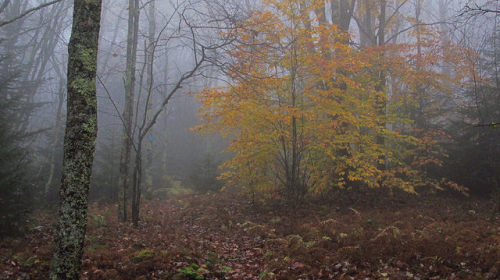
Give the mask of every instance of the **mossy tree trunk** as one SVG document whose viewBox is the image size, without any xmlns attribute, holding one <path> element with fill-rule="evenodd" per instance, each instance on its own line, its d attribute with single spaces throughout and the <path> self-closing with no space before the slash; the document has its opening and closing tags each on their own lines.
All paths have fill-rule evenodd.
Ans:
<svg viewBox="0 0 500 280">
<path fill-rule="evenodd" d="M 89 187 L 97 133 L 96 67 L 101 7 L 101 0 L 74 0 L 74 7 L 72 33 L 69 45 L 69 53 L 67 79 L 67 89 L 68 95 L 66 128 L 64 142 L 63 173 L 61 183 L 59 213 L 55 234 L 52 263 L 50 273 L 50 279 L 79 279 L 87 221 L 87 208 Z"/>
</svg>

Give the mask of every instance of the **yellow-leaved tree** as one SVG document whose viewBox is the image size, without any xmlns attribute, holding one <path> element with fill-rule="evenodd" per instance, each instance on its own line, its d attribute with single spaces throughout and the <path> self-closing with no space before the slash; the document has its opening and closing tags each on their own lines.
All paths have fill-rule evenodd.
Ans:
<svg viewBox="0 0 500 280">
<path fill-rule="evenodd" d="M 336 187 L 342 187 L 354 183 L 375 187 L 383 186 L 415 192 L 414 186 L 425 184 L 426 179 L 420 169 L 414 167 L 416 151 L 421 150 L 422 140 L 411 135 L 404 129 L 394 129 L 412 121 L 393 110 L 380 111 L 380 101 L 388 99 L 384 88 L 380 87 L 379 73 L 385 65 L 368 51 L 357 50 L 349 45 L 350 37 L 336 26 L 314 18 L 314 11 L 323 5 L 323 1 L 269 0 L 262 11 L 255 11 L 236 33 L 238 43 L 229 52 L 232 62 L 227 71 L 231 82 L 226 87 L 208 88 L 197 95 L 202 103 L 201 114 L 203 122 L 199 130 L 216 130 L 232 140 L 229 149 L 233 157 L 221 166 L 225 171 L 221 176 L 228 186 L 238 186 L 252 192 L 262 192 L 283 197 L 292 203 L 299 201 L 308 193 L 318 193 Z M 380 143 L 380 136 L 386 141 Z"/>
</svg>

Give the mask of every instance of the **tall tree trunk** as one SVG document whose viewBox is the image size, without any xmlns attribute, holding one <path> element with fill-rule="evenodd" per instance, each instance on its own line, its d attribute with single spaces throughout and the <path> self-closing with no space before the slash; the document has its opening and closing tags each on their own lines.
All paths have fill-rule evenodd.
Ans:
<svg viewBox="0 0 500 280">
<path fill-rule="evenodd" d="M 138 148 L 136 153 L 135 164 L 133 175 L 132 201 L 131 213 L 133 225 L 136 227 L 138 226 L 139 218 L 139 211 L 141 195 L 142 168 L 142 143 L 143 137 L 140 136 L 138 142 Z"/>
<path fill-rule="evenodd" d="M 441 24 L 440 25 L 441 41 L 441 45 L 443 50 L 446 51 L 447 45 L 448 47 L 450 43 L 449 32 L 448 24 L 446 22 L 448 19 L 448 0 L 440 0 L 439 3 L 439 16 Z M 444 63 L 441 68 L 441 73 L 450 78 L 451 72 L 450 66 L 445 63 Z"/>
<path fill-rule="evenodd" d="M 129 170 L 131 149 L 133 144 L 132 126 L 133 114 L 133 108 L 135 89 L 136 73 L 136 60 L 138 37 L 139 11 L 139 0 L 129 0 L 129 17 L 128 24 L 127 47 L 126 78 L 125 76 L 125 105 L 123 113 L 123 117 L 125 124 L 122 140 L 122 148 L 120 160 L 119 177 L 119 190 L 118 217 L 120 221 L 126 221 L 128 217 L 128 201 L 129 179 Z"/>
<path fill-rule="evenodd" d="M 21 78 L 25 86 L 23 90 L 28 93 L 26 95 L 26 103 L 33 104 L 37 102 L 35 97 L 37 90 L 43 82 L 44 75 L 46 75 L 48 61 L 54 56 L 54 49 L 58 41 L 54 39 L 55 35 L 62 30 L 64 21 L 63 19 L 68 5 L 64 3 L 55 4 L 48 12 L 42 10 L 37 22 L 39 26 L 46 26 L 46 28 L 37 28 L 27 43 L 23 37 L 26 20 L 26 17 L 21 18 L 8 25 L 1 27 L 5 37 L 9 39 L 5 41 L 5 49 L 9 55 L 6 57 L 5 66 L 11 65 L 18 56 L 24 57 L 25 66 Z M 29 1 L 14 1 L 4 7 L 4 13 L 11 15 L 19 15 L 28 8 Z M 15 124 L 18 131 L 27 132 L 30 128 L 30 120 L 33 110 L 27 110 L 21 113 L 21 120 Z M 20 48 L 17 42 L 25 42 L 21 44 L 28 46 Z M 51 15 L 50 19 L 47 15 Z"/>
<path fill-rule="evenodd" d="M 386 20 L 386 16 L 387 0 L 379 0 L 380 13 L 379 14 L 379 23 L 378 30 L 376 36 L 377 46 L 385 46 L 386 25 L 387 26 Z M 387 126 L 386 118 L 387 112 L 387 94 L 381 94 L 377 96 L 376 103 L 376 108 L 378 113 L 381 117 L 380 126 L 386 128 Z M 386 90 L 386 83 L 387 75 L 386 71 L 382 70 L 379 73 L 379 84 L 377 90 L 381 92 Z M 376 139 L 376 143 L 381 146 L 383 150 L 386 143 L 385 135 L 378 133 Z M 379 169 L 383 170 L 387 169 L 387 155 L 384 155 L 380 160 Z M 382 50 L 380 54 L 381 59 L 383 59 L 385 55 L 385 51 Z"/>
<path fill-rule="evenodd" d="M 425 100 L 425 91 L 422 84 L 417 82 L 416 87 L 416 96 L 414 97 L 418 105 L 415 117 L 414 118 L 416 127 L 418 131 L 417 133 L 421 133 L 424 128 L 425 130 L 426 124 L 424 109 L 426 101 Z M 417 25 L 416 30 L 416 42 L 417 46 L 416 67 L 416 71 L 418 72 L 422 71 L 422 35 L 421 27 Z M 416 0 L 415 11 L 415 17 L 417 24 L 421 23 L 422 4 L 421 0 Z"/>
<path fill-rule="evenodd" d="M 338 25 L 339 29 L 344 32 L 348 32 L 349 28 L 352 18 L 356 1 L 357 0 L 330 0 L 331 11 L 332 23 Z"/>
<path fill-rule="evenodd" d="M 65 99 L 65 91 L 64 87 L 65 81 L 61 76 L 60 81 L 58 99 L 58 103 L 56 119 L 54 130 L 54 140 L 50 156 L 49 163 L 50 164 L 49 171 L 49 177 L 45 185 L 45 196 L 49 202 L 53 199 L 52 192 L 53 187 L 54 183 L 54 177 L 56 165 L 59 161 L 59 160 L 56 156 L 61 143 L 61 135 L 62 129 L 61 125 L 62 119 L 63 107 Z"/>
<path fill-rule="evenodd" d="M 143 166 L 142 162 L 143 156 L 142 152 L 144 140 L 150 132 L 151 127 L 147 128 L 147 126 L 152 120 L 152 106 L 151 106 L 153 95 L 152 95 L 154 83 L 154 75 L 153 71 L 154 67 L 154 58 L 157 42 L 155 39 L 156 26 L 155 19 L 155 1 L 153 0 L 149 3 L 149 21 L 148 40 L 145 50 L 145 58 L 146 76 L 147 74 L 145 89 L 146 87 L 146 93 L 144 113 L 142 123 L 139 128 L 137 143 L 137 148 L 133 175 L 132 194 L 132 206 L 131 211 L 132 221 L 135 227 L 138 227 L 139 220 L 143 170 Z M 152 167 L 152 139 L 146 142 L 146 168 L 145 172 L 146 178 L 146 188 L 150 188 L 152 181 L 150 168 Z M 142 86 L 142 74 L 141 76 L 141 88 Z M 139 114 L 139 110 L 137 110 L 137 114 Z"/>
<path fill-rule="evenodd" d="M 64 22 L 64 15 L 67 10 L 69 4 L 62 2 L 52 6 L 51 10 L 45 14 L 40 19 L 40 23 L 42 26 L 44 19 L 50 18 L 47 29 L 40 29 L 40 37 L 34 38 L 34 41 L 29 64 L 27 68 L 30 70 L 26 72 L 25 77 L 26 81 L 33 83 L 29 90 L 28 102 L 34 103 L 36 94 L 43 83 L 43 79 L 46 74 L 47 68 L 50 60 L 54 55 L 54 48 L 56 47 L 58 40 L 53 40 L 64 28 L 63 24 Z M 31 116 L 27 114 L 26 118 L 30 118 Z M 26 121 L 26 125 L 30 122 Z"/>
<path fill-rule="evenodd" d="M 376 45 L 376 39 L 374 34 L 375 19 L 372 14 L 374 3 L 371 2 L 374 0 L 368 0 L 364 1 L 360 1 L 359 4 L 361 8 L 365 11 L 362 16 L 362 17 L 358 23 L 358 26 L 360 30 L 360 44 L 362 48 Z"/>
<path fill-rule="evenodd" d="M 162 125 L 164 126 L 160 129 L 165 132 L 161 140 L 161 165 L 160 174 L 162 174 L 159 181 L 163 186 L 166 186 L 168 181 L 168 159 L 169 155 L 167 149 L 169 147 L 168 140 L 169 136 L 168 131 L 169 128 L 168 113 L 164 113 Z M 163 87 L 163 91 L 167 92 L 169 87 L 165 86 L 169 83 L 169 77 L 168 73 L 169 67 L 169 55 L 168 50 L 166 47 L 164 56 L 163 54 L 164 60 L 162 63 L 163 67 L 162 71 L 163 75 L 162 80 L 165 85 Z"/>
<path fill-rule="evenodd" d="M 69 53 L 67 79 L 67 89 L 68 95 L 66 128 L 64 141 L 63 174 L 61 182 L 59 212 L 55 233 L 53 256 L 50 273 L 50 279 L 79 279 L 87 221 L 88 195 L 97 134 L 97 113 L 96 78 L 97 56 L 101 7 L 101 0 L 74 0 L 74 7 L 72 33 L 68 48 Z"/>
<path fill-rule="evenodd" d="M 151 0 L 149 8 L 149 19 L 148 42 L 148 48 L 147 53 L 148 57 L 147 62 L 147 73 L 146 71 L 147 78 L 146 85 L 148 89 L 153 87 L 154 80 L 153 71 L 153 65 L 154 59 L 153 54 L 153 50 L 155 42 L 156 25 L 155 10 L 155 0 Z M 153 150 L 153 138 L 151 132 L 149 138 L 146 144 L 145 181 L 145 186 L 146 190 L 151 189 L 153 184 L 152 172 Z M 147 110 L 147 115 L 148 121 L 152 118 L 152 102 L 148 102 L 146 110 Z M 149 92 L 148 95 L 152 95 Z"/>
<path fill-rule="evenodd" d="M 100 77 L 105 85 L 109 79 L 113 76 L 113 71 L 110 71 L 113 66 L 110 66 L 109 60 L 110 62 L 110 60 L 115 54 L 113 50 L 113 45 L 114 47 L 117 43 L 117 38 L 119 33 L 120 35 L 121 23 L 122 25 L 123 11 L 125 10 L 121 10 L 117 17 L 115 19 L 115 24 L 111 30 L 112 37 L 109 44 L 110 51 L 106 54 L 104 58 L 100 64 L 103 68 L 99 70 L 100 73 L 104 73 Z M 104 16 L 103 14 L 103 18 L 105 18 Z"/>
</svg>

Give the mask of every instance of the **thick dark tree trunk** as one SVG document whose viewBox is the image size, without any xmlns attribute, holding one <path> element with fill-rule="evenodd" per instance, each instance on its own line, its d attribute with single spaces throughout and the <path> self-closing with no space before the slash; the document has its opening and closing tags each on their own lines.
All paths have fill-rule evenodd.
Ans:
<svg viewBox="0 0 500 280">
<path fill-rule="evenodd" d="M 74 0 L 74 6 L 72 34 L 69 44 L 69 54 L 67 78 L 68 97 L 67 104 L 67 120 L 64 143 L 63 173 L 61 182 L 59 214 L 55 232 L 53 255 L 50 274 L 50 279 L 79 279 L 87 221 L 87 214 L 88 194 L 97 133 L 96 67 L 101 7 L 101 0 Z"/>
<path fill-rule="evenodd" d="M 354 8 L 356 4 L 356 0 L 330 0 L 331 14 L 333 24 L 337 24 L 341 31 L 348 32 L 354 11 Z"/>
</svg>

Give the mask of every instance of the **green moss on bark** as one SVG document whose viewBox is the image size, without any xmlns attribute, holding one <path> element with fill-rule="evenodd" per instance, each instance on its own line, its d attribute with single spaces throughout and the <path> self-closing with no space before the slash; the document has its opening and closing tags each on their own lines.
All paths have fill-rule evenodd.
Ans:
<svg viewBox="0 0 500 280">
<path fill-rule="evenodd" d="M 69 43 L 68 80 L 67 120 L 64 143 L 63 174 L 60 192 L 60 198 L 59 215 L 55 233 L 53 256 L 50 274 L 50 279 L 79 279 L 87 221 L 87 206 L 91 172 L 94 155 L 97 132 L 97 109 L 96 86 L 97 53 L 100 22 L 101 0 L 75 0 L 72 35 Z"/>
</svg>

